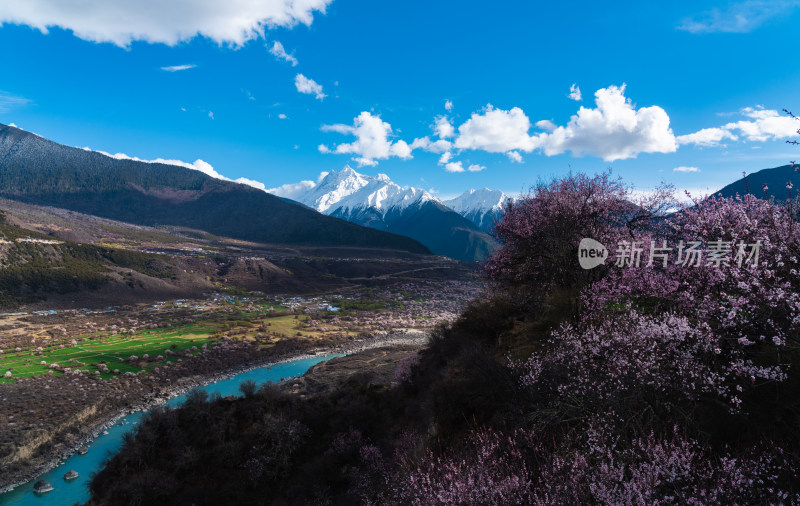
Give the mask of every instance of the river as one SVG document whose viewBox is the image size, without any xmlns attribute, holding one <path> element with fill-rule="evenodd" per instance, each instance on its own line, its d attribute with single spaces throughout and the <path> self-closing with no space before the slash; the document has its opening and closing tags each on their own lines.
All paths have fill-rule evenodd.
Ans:
<svg viewBox="0 0 800 506">
<path fill-rule="evenodd" d="M 0 496 L 0 505 L 33 505 L 42 506 L 55 505 L 62 506 L 89 501 L 88 483 L 92 473 L 99 471 L 104 460 L 109 456 L 117 452 L 122 442 L 124 434 L 136 428 L 143 416 L 143 412 L 136 412 L 121 419 L 87 446 L 89 450 L 84 456 L 76 453 L 61 464 L 43 475 Z M 259 368 L 238 374 L 233 377 L 198 387 L 211 394 L 218 393 L 222 396 L 240 396 L 238 389 L 240 383 L 251 379 L 260 385 L 304 374 L 309 368 L 318 363 L 342 355 L 336 354 L 309 358 L 301 359 Z M 33 484 L 42 479 L 50 483 L 55 490 L 42 495 L 33 494 Z M 166 404 L 173 407 L 178 406 L 185 400 L 186 393 L 170 399 Z M 80 477 L 67 483 L 62 477 L 70 470 L 78 472 Z"/>
</svg>

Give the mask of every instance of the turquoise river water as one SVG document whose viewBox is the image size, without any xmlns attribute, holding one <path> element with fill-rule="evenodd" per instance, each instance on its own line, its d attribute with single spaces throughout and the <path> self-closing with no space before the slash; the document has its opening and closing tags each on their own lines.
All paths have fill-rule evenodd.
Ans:
<svg viewBox="0 0 800 506">
<path fill-rule="evenodd" d="M 102 463 L 108 456 L 117 452 L 122 442 L 124 434 L 134 429 L 141 420 L 143 413 L 137 412 L 122 418 L 88 445 L 89 452 L 83 456 L 76 453 L 61 464 L 43 475 L 0 496 L 0 505 L 28 505 L 47 506 L 51 505 L 66 506 L 84 502 L 89 499 L 88 484 L 90 475 L 100 469 Z M 251 379 L 260 385 L 304 374 L 309 368 L 318 363 L 341 355 L 328 355 L 297 360 L 255 369 L 196 388 L 205 390 L 210 394 L 218 393 L 222 396 L 240 395 L 238 388 L 240 383 Z M 33 484 L 41 478 L 53 485 L 54 491 L 41 495 L 33 494 Z M 171 398 L 167 403 L 168 406 L 177 407 L 184 401 L 186 394 Z M 67 483 L 62 477 L 70 470 L 79 472 L 79 477 Z"/>
</svg>

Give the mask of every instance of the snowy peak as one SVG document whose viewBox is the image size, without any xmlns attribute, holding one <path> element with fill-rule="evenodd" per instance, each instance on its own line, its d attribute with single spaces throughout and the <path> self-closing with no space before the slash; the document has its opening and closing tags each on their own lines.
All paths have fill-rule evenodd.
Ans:
<svg viewBox="0 0 800 506">
<path fill-rule="evenodd" d="M 374 177 L 360 174 L 347 165 L 343 170 L 328 172 L 318 183 L 306 182 L 302 190 L 298 190 L 297 184 L 269 190 L 276 195 L 294 199 L 325 214 L 348 214 L 355 211 L 372 208 L 384 215 L 391 210 L 403 210 L 409 206 L 430 201 L 439 201 L 423 189 L 408 187 L 402 187 L 393 182 L 385 173 Z"/>
<path fill-rule="evenodd" d="M 511 198 L 499 190 L 492 190 L 485 188 L 477 190 L 471 189 L 465 192 L 461 195 L 452 199 L 443 201 L 444 204 L 460 214 L 464 215 L 475 211 L 482 212 L 487 212 L 492 211 L 501 212 L 506 201 Z"/>
<path fill-rule="evenodd" d="M 443 201 L 444 204 L 472 222 L 482 230 L 487 232 L 491 230 L 495 221 L 502 216 L 506 202 L 512 198 L 498 190 L 491 190 L 484 188 L 477 190 L 470 189 L 456 198 Z"/>
<path fill-rule="evenodd" d="M 342 171 L 331 171 L 321 180 L 317 186 L 313 188 L 305 195 L 300 195 L 301 202 L 322 212 L 327 214 L 339 207 L 338 204 L 361 189 L 370 184 L 370 180 L 365 176 L 359 174 L 347 165 Z"/>
</svg>

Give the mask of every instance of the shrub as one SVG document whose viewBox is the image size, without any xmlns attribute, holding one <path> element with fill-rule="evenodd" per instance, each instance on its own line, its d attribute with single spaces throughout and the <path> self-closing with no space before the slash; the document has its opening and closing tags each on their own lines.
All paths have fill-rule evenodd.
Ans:
<svg viewBox="0 0 800 506">
<path fill-rule="evenodd" d="M 249 398 L 253 396 L 257 390 L 257 385 L 255 381 L 251 380 L 247 380 L 239 383 L 239 390 L 244 396 Z"/>
</svg>

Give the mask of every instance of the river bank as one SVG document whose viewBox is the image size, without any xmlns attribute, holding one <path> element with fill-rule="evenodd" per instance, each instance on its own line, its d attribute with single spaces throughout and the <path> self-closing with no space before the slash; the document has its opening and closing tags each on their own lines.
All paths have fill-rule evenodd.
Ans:
<svg viewBox="0 0 800 506">
<path fill-rule="evenodd" d="M 133 413 L 145 411 L 164 404 L 171 399 L 199 386 L 204 386 L 236 376 L 253 370 L 299 360 L 313 358 L 323 355 L 348 355 L 371 349 L 394 345 L 420 345 L 427 342 L 429 333 L 414 329 L 405 329 L 398 331 L 378 334 L 369 338 L 313 348 L 299 353 L 293 353 L 280 357 L 271 356 L 260 361 L 236 365 L 214 373 L 181 378 L 175 385 L 163 386 L 158 393 L 135 403 L 130 407 L 115 411 L 111 417 L 102 413 L 85 421 L 85 435 L 72 442 L 65 448 L 54 452 L 25 469 L 0 478 L 0 494 L 8 492 L 22 485 L 29 483 L 58 466 L 64 461 L 76 453 L 82 446 L 86 446 L 101 434 L 118 423 L 120 419 Z"/>
</svg>

